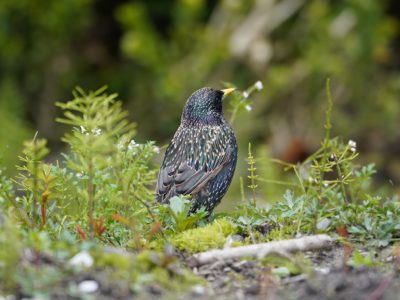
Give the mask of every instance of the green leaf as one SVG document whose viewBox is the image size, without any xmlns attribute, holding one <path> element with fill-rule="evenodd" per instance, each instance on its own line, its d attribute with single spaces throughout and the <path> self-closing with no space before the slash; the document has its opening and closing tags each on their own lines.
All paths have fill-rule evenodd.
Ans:
<svg viewBox="0 0 400 300">
<path fill-rule="evenodd" d="M 281 267 L 274 268 L 271 270 L 272 274 L 282 277 L 286 277 L 290 275 L 291 275 L 290 270 L 286 267 L 283 266 Z"/>
<path fill-rule="evenodd" d="M 183 198 L 176 196 L 175 196 L 171 198 L 169 202 L 170 202 L 169 206 L 173 212 L 177 215 L 180 215 L 185 212 L 187 204 L 189 201 Z"/>
</svg>

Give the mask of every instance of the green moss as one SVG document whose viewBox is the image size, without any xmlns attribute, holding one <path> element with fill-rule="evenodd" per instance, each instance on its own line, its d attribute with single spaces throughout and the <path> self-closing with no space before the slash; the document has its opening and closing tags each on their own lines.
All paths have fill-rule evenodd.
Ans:
<svg viewBox="0 0 400 300">
<path fill-rule="evenodd" d="M 172 244 L 178 249 L 183 250 L 190 253 L 194 253 L 204 251 L 210 249 L 223 247 L 224 244 L 228 236 L 236 233 L 237 231 L 235 226 L 225 219 L 221 219 L 213 221 L 214 222 L 203 227 L 184 231 L 178 234 L 172 238 Z"/>
<path fill-rule="evenodd" d="M 293 224 L 293 226 L 288 225 L 286 228 L 282 229 L 283 228 L 275 229 L 271 230 L 265 237 L 265 238 L 264 242 L 268 242 L 272 241 L 288 239 L 293 238 L 296 228 Z"/>
<path fill-rule="evenodd" d="M 115 253 L 97 253 L 96 257 L 96 267 L 101 268 L 109 275 L 110 280 L 119 280 L 129 281 L 132 287 L 133 291 L 138 292 L 142 291 L 145 286 L 157 286 L 171 292 L 179 292 L 184 291 L 194 284 L 202 284 L 206 283 L 203 279 L 195 275 L 188 269 L 182 266 L 176 258 L 165 253 L 145 250 L 137 254 L 126 255 L 122 255 Z"/>
<path fill-rule="evenodd" d="M 195 275 L 188 269 L 182 266 L 176 258 L 160 252 L 148 251 L 144 251 L 137 255 L 137 267 L 139 274 L 135 280 L 141 284 L 150 285 L 155 283 L 168 290 L 179 292 L 187 290 L 191 286 L 195 284 L 204 284 L 205 282 L 203 279 Z"/>
</svg>

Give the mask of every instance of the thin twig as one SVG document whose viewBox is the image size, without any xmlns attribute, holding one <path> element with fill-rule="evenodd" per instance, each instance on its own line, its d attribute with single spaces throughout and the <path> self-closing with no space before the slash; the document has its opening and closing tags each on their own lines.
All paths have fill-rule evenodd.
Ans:
<svg viewBox="0 0 400 300">
<path fill-rule="evenodd" d="M 296 239 L 284 240 L 238 247 L 223 249 L 216 249 L 196 254 L 188 258 L 188 265 L 192 267 L 198 266 L 215 262 L 221 260 L 226 260 L 248 256 L 259 257 L 263 257 L 271 253 L 291 253 L 301 251 L 315 250 L 331 246 L 335 240 L 327 235 L 322 234 L 320 235 L 307 236 Z"/>
</svg>

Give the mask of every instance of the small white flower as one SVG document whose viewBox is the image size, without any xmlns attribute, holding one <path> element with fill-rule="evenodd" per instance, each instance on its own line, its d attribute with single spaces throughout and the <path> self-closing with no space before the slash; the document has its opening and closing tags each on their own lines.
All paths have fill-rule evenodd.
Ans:
<svg viewBox="0 0 400 300">
<path fill-rule="evenodd" d="M 82 133 L 86 134 L 87 132 L 86 128 L 84 126 L 80 126 L 81 133 Z"/>
<path fill-rule="evenodd" d="M 255 88 L 259 91 L 263 89 L 263 83 L 261 81 L 257 81 L 254 85 Z"/>
<path fill-rule="evenodd" d="M 356 142 L 352 140 L 349 140 L 348 143 L 349 146 L 355 148 L 356 146 Z"/>
<path fill-rule="evenodd" d="M 252 111 L 252 106 L 248 105 L 246 105 L 245 108 L 248 112 Z"/>
<path fill-rule="evenodd" d="M 160 152 L 160 148 L 158 146 L 154 146 L 153 149 L 154 153 L 155 153 L 159 154 Z"/>
<path fill-rule="evenodd" d="M 96 127 L 96 128 L 93 129 L 92 132 L 95 136 L 99 136 L 101 134 L 102 130 L 101 129 Z"/>
<path fill-rule="evenodd" d="M 94 262 L 94 260 L 90 254 L 86 251 L 82 251 L 78 253 L 68 261 L 71 266 L 77 266 L 84 267 L 88 268 L 92 266 Z"/>
<path fill-rule="evenodd" d="M 249 93 L 246 91 L 243 92 L 243 97 L 247 99 L 249 97 Z"/>
<path fill-rule="evenodd" d="M 78 178 L 79 178 L 83 177 L 83 173 L 79 172 L 76 174 L 77 179 Z"/>
<path fill-rule="evenodd" d="M 314 177 L 309 176 L 308 181 L 311 183 L 316 182 L 316 179 L 312 178 Z"/>
<path fill-rule="evenodd" d="M 99 287 L 99 285 L 97 281 L 91 280 L 83 280 L 78 286 L 79 291 L 83 293 L 93 293 L 97 291 Z"/>
<path fill-rule="evenodd" d="M 128 150 L 133 150 L 135 148 L 139 147 L 139 144 L 136 143 L 135 140 L 132 139 L 128 145 Z"/>
<path fill-rule="evenodd" d="M 324 183 L 323 185 L 324 187 L 328 187 L 330 185 L 328 183 Z"/>
<path fill-rule="evenodd" d="M 349 146 L 351 151 L 354 152 L 356 151 L 356 147 L 357 145 L 355 141 L 351 140 L 349 140 L 348 143 Z"/>
<path fill-rule="evenodd" d="M 118 150 L 122 150 L 124 148 L 124 144 L 121 142 L 119 142 L 116 146 Z"/>
</svg>

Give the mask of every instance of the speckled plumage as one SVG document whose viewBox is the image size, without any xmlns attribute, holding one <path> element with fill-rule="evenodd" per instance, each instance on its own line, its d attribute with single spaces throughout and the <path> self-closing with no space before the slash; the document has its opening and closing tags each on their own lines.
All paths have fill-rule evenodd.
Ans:
<svg viewBox="0 0 400 300">
<path fill-rule="evenodd" d="M 167 203 L 171 197 L 178 195 L 191 195 L 193 203 L 190 212 L 192 213 L 203 206 L 210 213 L 220 201 L 226 192 L 231 182 L 237 162 L 237 145 L 235 136 L 233 131 L 223 116 L 222 105 L 223 92 L 210 88 L 202 88 L 191 95 L 187 101 L 182 114 L 181 123 L 167 149 L 159 172 L 156 192 L 158 202 Z"/>
</svg>

